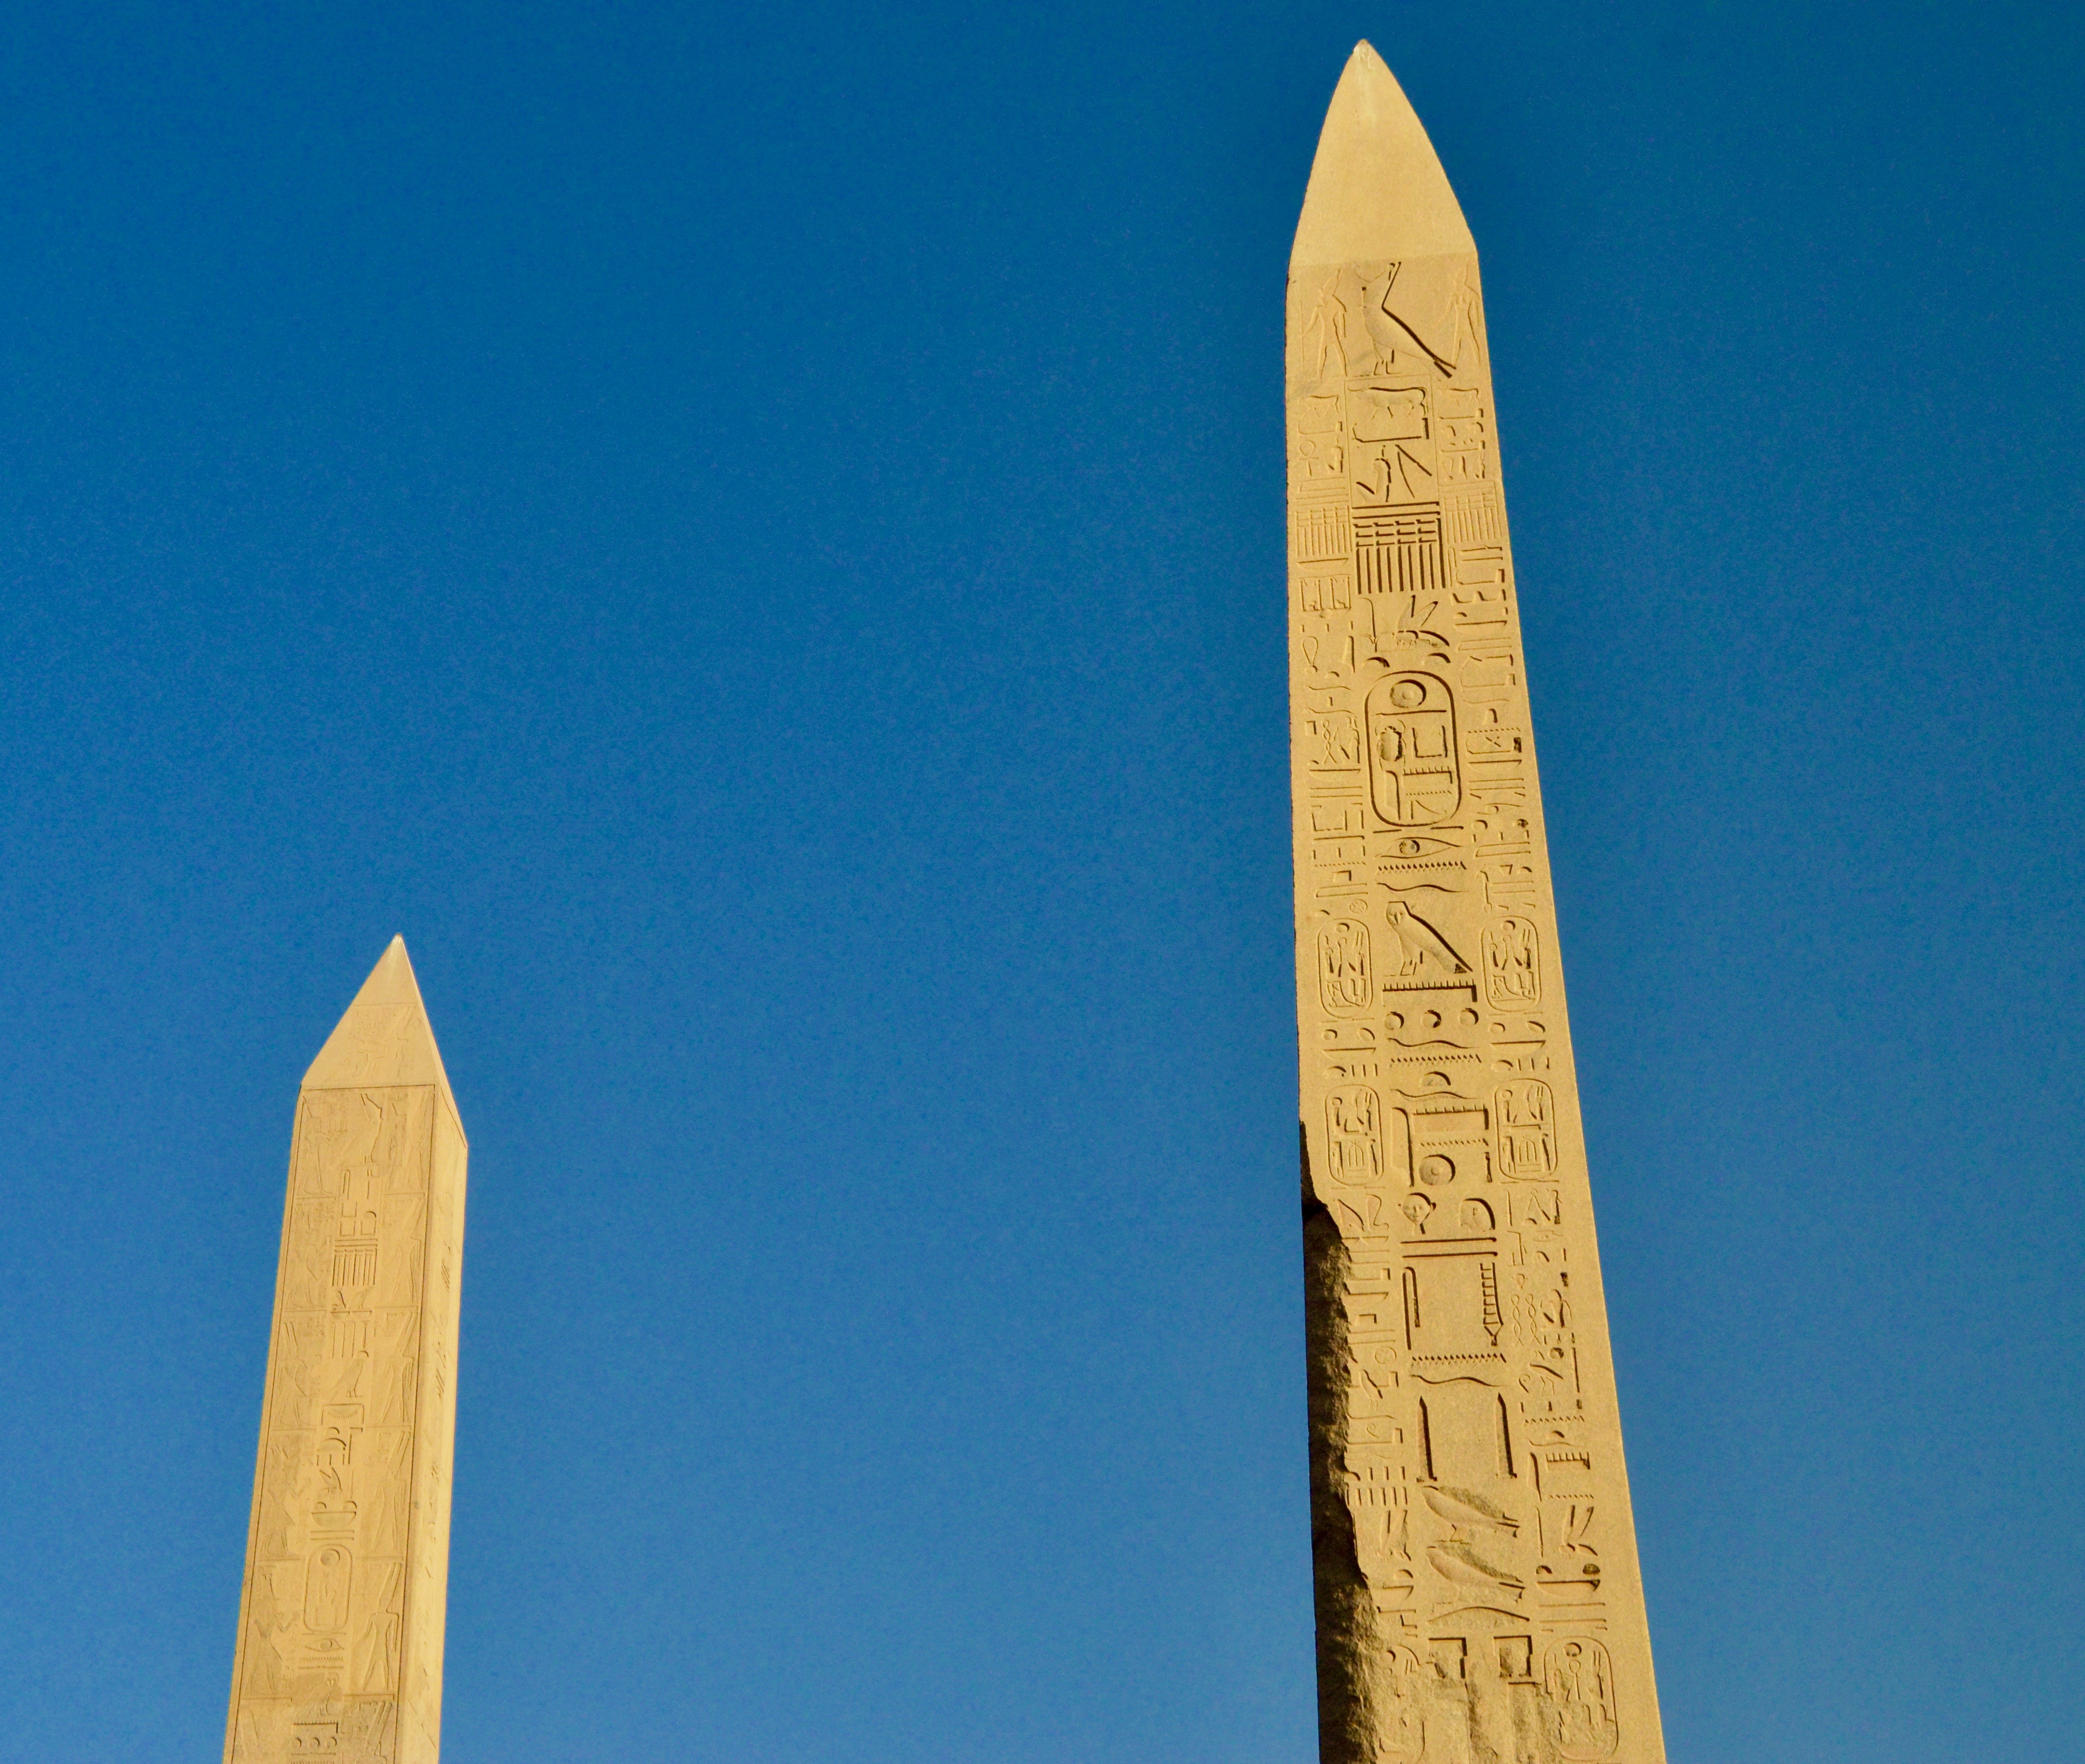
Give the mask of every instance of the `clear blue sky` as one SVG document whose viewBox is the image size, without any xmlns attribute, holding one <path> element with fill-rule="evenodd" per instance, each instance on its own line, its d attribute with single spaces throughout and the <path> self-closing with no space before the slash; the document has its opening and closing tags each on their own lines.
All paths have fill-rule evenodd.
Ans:
<svg viewBox="0 0 2085 1764">
<path fill-rule="evenodd" d="M 1662 1700 L 1675 1764 L 2072 1757 L 2081 1710 L 2081 25 L 2056 4 L 648 8 L 626 5 L 97 5 L 21 9 L 0 36 L 0 1186 L 2 1757 L 62 1764 L 212 1758 L 221 1741 L 292 1099 L 299 1074 L 393 931 L 407 935 L 473 1143 L 445 1736 L 451 1764 L 655 1759 L 764 1764 L 1302 1764 L 1315 1757 L 1302 1405 L 1282 622 L 1281 277 L 1320 115 L 1354 39 L 1379 45 L 1428 122 L 1480 244 L 1576 1035 Z"/>
</svg>

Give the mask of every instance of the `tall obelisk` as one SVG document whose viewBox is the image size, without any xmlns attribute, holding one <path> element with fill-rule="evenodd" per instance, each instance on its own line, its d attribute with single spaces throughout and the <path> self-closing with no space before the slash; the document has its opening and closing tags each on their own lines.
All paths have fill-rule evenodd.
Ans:
<svg viewBox="0 0 2085 1764">
<path fill-rule="evenodd" d="M 306 1075 L 298 1097 L 226 1747 L 226 1764 L 279 1764 L 319 1757 L 342 1764 L 435 1764 L 439 1750 L 467 1143 L 402 939 L 394 939 Z"/>
<path fill-rule="evenodd" d="M 1293 803 L 1321 1757 L 1331 1764 L 1653 1764 L 1664 1757 L 1616 1403 L 1533 745 L 1476 252 L 1459 207 L 1420 121 L 1382 59 L 1362 43 L 1347 66 L 1324 124 L 1290 263 L 1287 316 Z"/>
</svg>

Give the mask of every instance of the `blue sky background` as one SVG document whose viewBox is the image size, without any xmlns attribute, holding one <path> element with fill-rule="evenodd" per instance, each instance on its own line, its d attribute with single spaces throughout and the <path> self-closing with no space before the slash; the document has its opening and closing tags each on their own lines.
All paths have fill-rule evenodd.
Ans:
<svg viewBox="0 0 2085 1764">
<path fill-rule="evenodd" d="M 17 9 L 0 34 L 0 1185 L 2 1755 L 57 1764 L 206 1759 L 221 1742 L 290 1120 L 298 1077 L 393 932 L 407 935 L 473 1143 L 445 1736 L 451 1764 L 652 1758 L 752 1764 L 1257 1764 L 1314 1758 L 1289 948 L 1280 385 L 1282 272 L 1319 118 L 1354 38 L 1380 46 L 1429 125 L 1480 244 L 1572 1003 L 1665 1718 L 1675 1764 L 2070 1756 L 2082 1707 L 2080 709 L 2082 28 L 2057 5 L 830 6 L 108 5 Z"/>
</svg>

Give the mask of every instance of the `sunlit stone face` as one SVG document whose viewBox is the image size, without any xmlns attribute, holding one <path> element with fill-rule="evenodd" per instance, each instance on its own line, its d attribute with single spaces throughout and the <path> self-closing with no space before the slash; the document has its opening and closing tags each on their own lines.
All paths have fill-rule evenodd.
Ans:
<svg viewBox="0 0 2085 1764">
<path fill-rule="evenodd" d="M 226 1746 L 227 1764 L 274 1764 L 319 1758 L 365 1764 L 434 1764 L 439 1741 L 466 1144 L 402 942 L 394 941 L 306 1076 L 297 1105 L 261 1442 Z"/>
<path fill-rule="evenodd" d="M 1384 64 L 1363 44 L 1349 62 L 1327 115 L 1291 263 L 1287 321 L 1293 804 L 1322 1749 L 1328 1764 L 1595 1764 L 1663 1759 L 1567 1024 L 1474 244 L 1426 134 Z"/>
</svg>

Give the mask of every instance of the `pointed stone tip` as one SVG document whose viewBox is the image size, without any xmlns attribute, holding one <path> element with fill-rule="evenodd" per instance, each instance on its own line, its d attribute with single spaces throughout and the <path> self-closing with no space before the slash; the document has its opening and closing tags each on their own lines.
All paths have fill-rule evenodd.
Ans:
<svg viewBox="0 0 2085 1764">
<path fill-rule="evenodd" d="M 402 935 L 394 935 L 355 998 L 355 1005 L 383 1003 L 420 1005 L 417 982 Z"/>
<path fill-rule="evenodd" d="M 368 1086 L 434 1084 L 448 1095 L 449 1086 L 402 935 L 394 935 L 304 1078 L 303 1088 L 337 1088 Z"/>
<path fill-rule="evenodd" d="M 1336 89 L 1323 124 L 1292 253 L 1290 268 L 1390 261 L 1475 252 L 1474 242 L 1443 169 L 1420 120 L 1386 63 L 1365 40 L 1357 44 Z"/>
</svg>

